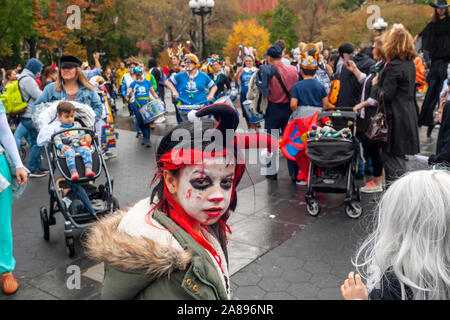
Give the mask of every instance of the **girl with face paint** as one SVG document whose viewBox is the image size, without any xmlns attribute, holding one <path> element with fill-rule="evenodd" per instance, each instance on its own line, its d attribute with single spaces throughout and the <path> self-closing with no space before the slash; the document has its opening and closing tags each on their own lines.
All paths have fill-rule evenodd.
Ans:
<svg viewBox="0 0 450 320">
<path fill-rule="evenodd" d="M 175 128 L 161 140 L 156 156 L 157 170 L 152 183 L 153 189 L 150 198 L 142 200 L 125 213 L 103 219 L 92 228 L 87 240 L 88 254 L 92 259 L 105 262 L 105 275 L 102 291 L 102 299 L 231 299 L 227 244 L 227 233 L 232 233 L 226 222 L 236 206 L 236 189 L 245 170 L 245 166 L 240 150 L 253 146 L 257 148 L 267 147 L 269 151 L 278 147 L 277 141 L 269 136 L 257 134 L 245 136 L 231 135 L 231 141 L 206 138 L 208 133 L 225 134 L 226 129 L 236 130 L 239 120 L 237 113 L 234 108 L 225 104 L 215 104 L 194 112 L 198 118 L 212 114 L 216 120 L 203 118 L 195 123 L 185 122 Z M 186 132 L 181 141 L 173 138 L 175 133 Z"/>
</svg>

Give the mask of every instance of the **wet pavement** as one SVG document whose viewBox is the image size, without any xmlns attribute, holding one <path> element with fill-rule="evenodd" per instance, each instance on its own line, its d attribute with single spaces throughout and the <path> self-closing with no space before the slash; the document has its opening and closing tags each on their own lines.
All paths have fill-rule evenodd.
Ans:
<svg viewBox="0 0 450 320">
<path fill-rule="evenodd" d="M 230 266 L 232 286 L 235 296 L 241 299 L 340 299 L 339 285 L 353 269 L 351 259 L 359 243 L 369 232 L 378 195 L 362 195 L 363 214 L 358 220 L 349 219 L 344 212 L 343 195 L 331 194 L 318 194 L 317 198 L 323 207 L 319 217 L 312 217 L 306 212 L 305 197 L 306 188 L 292 184 L 287 172 L 286 161 L 281 157 L 278 181 L 267 180 L 259 176 L 259 165 L 249 165 L 248 172 L 239 187 L 237 208 L 229 220 L 232 233 L 229 239 Z M 14 256 L 17 262 L 15 274 L 20 283 L 20 290 L 12 296 L 0 295 L 0 299 L 99 299 L 104 266 L 87 259 L 80 243 L 84 230 L 76 230 L 76 256 L 72 259 L 68 257 L 65 245 L 63 219 L 60 213 L 56 215 L 56 225 L 50 228 L 50 242 L 43 239 L 38 208 L 49 205 L 48 181 L 47 177 L 31 180 L 22 198 L 13 203 Z M 175 124 L 173 108 L 169 102 L 169 113 L 165 124 L 158 125 L 152 132 L 152 148 L 147 149 L 140 144 L 133 131 L 134 125 L 126 110 L 121 110 L 117 122 L 120 128 L 118 146 L 114 152 L 118 156 L 107 161 L 109 173 L 114 177 L 114 193 L 123 209 L 150 194 L 150 183 L 155 167 L 154 157 L 155 149 L 163 135 Z M 424 127 L 420 131 L 422 155 L 433 154 L 438 130 L 434 130 L 432 138 L 426 138 Z M 408 164 L 411 171 L 427 167 L 411 157 Z M 73 288 L 72 276 L 79 271 L 81 275 L 80 287 Z M 241 121 L 240 129 L 245 127 Z"/>
</svg>

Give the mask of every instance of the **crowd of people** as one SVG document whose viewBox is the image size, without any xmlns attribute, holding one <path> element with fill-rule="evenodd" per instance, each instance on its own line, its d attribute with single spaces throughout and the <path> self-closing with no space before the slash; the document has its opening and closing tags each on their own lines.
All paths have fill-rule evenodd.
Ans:
<svg viewBox="0 0 450 320">
<path fill-rule="evenodd" d="M 62 128 L 76 128 L 73 104 L 78 103 L 91 107 L 100 135 L 102 126 L 112 122 L 112 113 L 99 91 L 100 86 L 112 101 L 121 97 L 136 121 L 136 135 L 147 148 L 151 147 L 150 136 L 152 125 L 144 121 L 140 109 L 152 100 L 165 98 L 167 93 L 175 107 L 178 128 L 194 130 L 190 114 L 179 106 L 192 106 L 197 120 L 202 116 L 213 116 L 217 121 L 201 117 L 203 134 L 208 129 L 237 130 L 239 107 L 249 129 L 240 146 L 237 139 L 219 146 L 220 160 L 231 152 L 231 162 L 215 161 L 202 142 L 184 141 L 188 150 L 201 155 L 202 165 L 192 165 L 185 156 L 181 164 L 172 162 L 177 141 L 171 141 L 169 132 L 160 143 L 156 155 L 158 169 L 153 181 L 152 196 L 141 201 L 128 211 L 105 219 L 93 228 L 87 243 L 90 257 L 107 263 L 102 297 L 116 299 L 165 299 L 170 298 L 231 299 L 226 238 L 229 226 L 225 223 L 236 206 L 236 189 L 246 167 L 237 160 L 236 149 L 250 147 L 252 139 L 270 141 L 274 138 L 258 130 L 263 119 L 265 132 L 278 130 L 282 133 L 292 120 L 309 118 L 327 108 L 335 110 L 348 108 L 357 113 L 357 132 L 359 155 L 357 178 L 369 174 L 372 178 L 360 190 L 367 193 L 385 192 L 377 210 L 374 230 L 358 251 L 354 264 L 367 281 L 365 286 L 359 274 L 350 273 L 341 288 L 344 299 L 450 299 L 449 253 L 450 175 L 446 170 L 427 170 L 407 173 L 407 156 L 420 154 L 419 128 L 426 125 L 428 137 L 436 124 L 440 125 L 435 154 L 425 159 L 429 165 L 450 164 L 450 50 L 448 5 L 437 0 L 433 19 L 415 39 L 403 25 L 395 24 L 366 47 L 356 47 L 350 43 L 341 44 L 338 49 L 324 48 L 322 43 L 301 44 L 290 53 L 281 38 L 269 48 L 261 60 L 247 48 L 233 65 L 229 59 L 213 55 L 203 63 L 195 54 L 181 50 L 176 54 L 171 51 L 171 66 L 159 66 L 153 57 L 146 65 L 134 57 L 125 60 L 116 68 L 102 68 L 99 53 L 94 54 L 94 69 L 73 55 L 63 55 L 58 63 L 45 67 L 37 58 L 31 58 L 25 66 L 2 71 L 2 90 L 11 96 L 18 91 L 23 104 L 20 110 L 10 110 L 0 101 L 0 270 L 3 291 L 9 294 L 17 291 L 18 283 L 12 274 L 15 264 L 12 249 L 11 212 L 13 195 L 31 178 L 45 177 L 49 171 L 42 166 L 39 132 L 31 118 L 40 104 L 64 100 L 58 105 L 57 116 Z M 80 178 L 73 161 L 75 151 L 82 154 L 87 176 L 92 176 L 90 156 L 84 146 L 71 147 L 73 140 L 91 142 L 93 137 L 73 135 L 68 143 L 60 140 L 57 147 L 66 155 L 72 181 Z M 306 185 L 308 180 L 308 161 L 287 161 L 290 178 L 298 185 Z M 387 129 L 386 139 L 381 142 L 366 134 L 375 116 L 380 111 L 384 113 Z M 26 170 L 18 152 L 23 138 L 29 145 L 29 162 Z M 420 107 L 416 100 L 417 87 L 429 86 L 424 101 Z M 237 106 L 213 102 L 227 96 Z M 426 51 L 426 56 L 418 55 L 418 42 Z M 13 136 L 7 117 L 17 125 Z M 265 176 L 271 180 L 278 180 L 275 173 Z M 253 114 L 261 115 L 259 121 L 253 119 Z"/>
</svg>

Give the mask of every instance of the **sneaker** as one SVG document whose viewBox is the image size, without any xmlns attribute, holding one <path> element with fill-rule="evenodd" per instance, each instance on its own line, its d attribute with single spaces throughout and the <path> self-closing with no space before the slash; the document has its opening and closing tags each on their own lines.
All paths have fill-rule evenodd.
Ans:
<svg viewBox="0 0 450 320">
<path fill-rule="evenodd" d="M 384 186 L 375 184 L 373 180 L 369 182 L 366 185 L 360 189 L 361 192 L 366 193 L 372 193 L 383 192 L 383 187 Z"/>
<path fill-rule="evenodd" d="M 306 186 L 307 185 L 307 181 L 303 180 L 298 180 L 297 179 L 296 184 L 302 186 Z"/>
<path fill-rule="evenodd" d="M 39 178 L 44 177 L 48 174 L 48 170 L 37 170 L 39 171 L 31 172 L 30 174 L 30 178 Z"/>
<path fill-rule="evenodd" d="M 95 174 L 92 170 L 91 168 L 86 168 L 85 172 L 85 176 L 87 177 L 91 177 L 95 176 Z"/>
<path fill-rule="evenodd" d="M 136 135 L 136 138 L 138 138 L 142 137 L 142 133 L 140 132 L 139 131 Z"/>
<path fill-rule="evenodd" d="M 77 180 L 79 179 L 79 175 L 77 171 L 75 171 L 71 173 L 71 179 L 72 181 Z"/>
</svg>

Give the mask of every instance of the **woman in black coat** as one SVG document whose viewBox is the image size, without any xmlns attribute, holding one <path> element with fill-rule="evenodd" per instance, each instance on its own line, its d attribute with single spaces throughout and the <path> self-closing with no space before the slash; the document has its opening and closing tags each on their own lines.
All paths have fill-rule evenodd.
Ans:
<svg viewBox="0 0 450 320">
<path fill-rule="evenodd" d="M 379 92 L 378 102 L 382 104 L 383 96 L 386 107 L 386 116 L 388 128 L 388 142 L 382 145 L 382 155 L 386 176 L 386 180 L 391 181 L 406 173 L 406 164 L 405 155 L 414 155 L 420 152 L 417 114 L 414 102 L 415 79 L 416 75 L 414 60 L 416 53 L 414 49 L 413 39 L 409 32 L 401 25 L 396 24 L 383 38 L 383 50 L 387 58 L 387 62 L 381 74 L 378 82 Z"/>
</svg>

